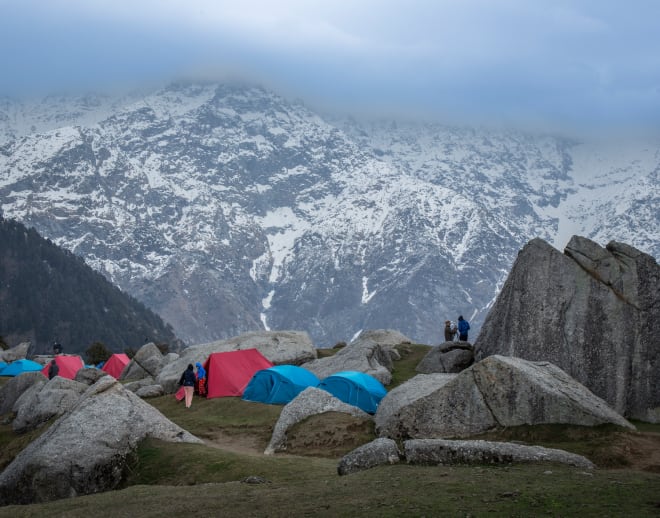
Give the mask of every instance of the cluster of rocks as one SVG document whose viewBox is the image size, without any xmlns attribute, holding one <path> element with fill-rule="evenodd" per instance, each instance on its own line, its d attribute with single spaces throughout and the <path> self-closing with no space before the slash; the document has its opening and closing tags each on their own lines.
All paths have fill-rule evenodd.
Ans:
<svg viewBox="0 0 660 518">
<path fill-rule="evenodd" d="M 287 431 L 308 417 L 329 412 L 342 412 L 360 419 L 373 419 L 378 439 L 347 454 L 338 465 L 340 475 L 379 465 L 405 461 L 412 464 L 527 462 L 551 461 L 592 468 L 587 459 L 556 450 L 503 443 L 461 440 L 498 428 L 555 423 L 588 426 L 610 423 L 628 429 L 635 429 L 622 415 L 653 421 L 660 419 L 660 350 L 657 346 L 660 341 L 660 271 L 654 259 L 625 245 L 610 243 L 606 250 L 583 238 L 572 238 L 564 256 L 542 241 L 534 240 L 523 249 L 475 344 L 450 342 L 433 347 L 417 367 L 418 375 L 387 393 L 373 417 L 320 389 L 308 388 L 283 408 L 265 454 L 287 450 Z M 139 441 L 148 436 L 174 441 L 198 442 L 194 437 L 169 421 L 140 398 L 175 392 L 185 366 L 204 361 L 212 353 L 256 348 L 274 364 L 302 365 L 321 379 L 340 371 L 351 370 L 367 373 L 388 386 L 399 349 L 411 341 L 396 330 L 377 330 L 364 332 L 332 356 L 320 359 L 307 333 L 292 331 L 250 333 L 226 340 L 189 347 L 179 355 L 162 355 L 154 343 L 143 346 L 122 373 L 122 384 L 94 369 L 81 369 L 75 380 L 47 379 L 40 373 L 25 373 L 0 388 L 0 415 L 13 412 L 12 428 L 19 434 L 56 420 L 41 437 L 22 452 L 0 475 L 0 503 L 28 503 L 116 488 L 128 459 Z M 399 452 L 396 441 L 402 441 L 403 453 Z"/>
<path fill-rule="evenodd" d="M 0 505 L 34 503 L 110 490 L 116 488 L 122 479 L 130 457 L 135 451 L 140 441 L 148 437 L 174 442 L 202 443 L 201 441 L 169 420 L 153 407 L 125 388 L 111 376 L 101 376 L 92 384 L 57 377 L 47 381 L 41 373 L 26 373 L 10 380 L 0 391 L 4 410 L 11 401 L 16 417 L 13 424 L 15 431 L 25 431 L 39 426 L 55 417 L 57 418 L 44 433 L 26 447 L 0 474 Z M 26 389 L 18 396 L 20 388 Z"/>
<path fill-rule="evenodd" d="M 619 413 L 629 418 L 660 423 L 660 281 L 660 267 L 653 257 L 623 243 L 610 242 L 605 248 L 584 237 L 574 236 L 569 242 L 563 254 L 542 240 L 534 239 L 521 250 L 503 287 L 484 323 L 475 344 L 478 360 L 495 354 L 553 363 L 605 401 Z"/>
</svg>

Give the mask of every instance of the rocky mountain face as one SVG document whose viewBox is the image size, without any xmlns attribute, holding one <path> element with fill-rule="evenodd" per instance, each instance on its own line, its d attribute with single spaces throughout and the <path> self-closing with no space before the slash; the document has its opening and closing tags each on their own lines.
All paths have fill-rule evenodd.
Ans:
<svg viewBox="0 0 660 518">
<path fill-rule="evenodd" d="M 163 317 L 188 344 L 206 342 L 263 328 L 306 330 L 319 347 L 350 339 L 363 329 L 393 328 L 420 342 L 439 343 L 444 320 L 462 315 L 473 323 L 473 336 L 504 281 L 518 250 L 533 236 L 552 242 L 566 240 L 573 232 L 597 239 L 626 241 L 651 254 L 660 254 L 658 206 L 660 143 L 635 142 L 609 162 L 612 147 L 503 131 L 454 128 L 422 123 L 361 123 L 351 119 L 327 119 L 298 102 L 291 102 L 261 88 L 242 85 L 177 83 L 156 92 L 123 97 L 50 98 L 37 102 L 0 101 L 0 207 L 5 217 L 22 221 L 73 252 Z"/>
<path fill-rule="evenodd" d="M 604 248 L 590 240 L 575 235 L 567 245 L 564 254 L 539 239 L 532 240 L 521 251 L 503 288 L 487 317 L 475 345 L 478 358 L 498 354 L 538 361 L 548 361 L 563 369 L 620 413 L 630 418 L 660 423 L 660 370 L 660 268 L 653 257 L 623 243 L 611 242 Z"/>
</svg>

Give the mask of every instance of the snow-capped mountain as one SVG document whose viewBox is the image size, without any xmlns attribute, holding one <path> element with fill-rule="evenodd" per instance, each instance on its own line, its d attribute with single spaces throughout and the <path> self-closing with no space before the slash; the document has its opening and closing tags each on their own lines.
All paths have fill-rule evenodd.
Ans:
<svg viewBox="0 0 660 518">
<path fill-rule="evenodd" d="M 604 242 L 622 240 L 658 257 L 660 229 L 659 200 L 660 142 L 635 142 L 625 145 L 591 144 L 506 131 L 444 127 L 439 125 L 326 119 L 303 105 L 254 86 L 181 83 L 144 95 L 117 98 L 91 96 L 80 99 L 52 98 L 34 103 L 0 100 L 0 206 L 5 217 L 16 218 L 84 258 L 86 262 L 161 315 L 188 344 L 207 341 L 261 328 L 307 330 L 318 346 L 329 346 L 367 328 L 394 328 L 423 343 L 438 343 L 444 320 L 463 314 L 477 330 L 522 244 L 537 236 L 563 247 L 573 232 Z"/>
</svg>

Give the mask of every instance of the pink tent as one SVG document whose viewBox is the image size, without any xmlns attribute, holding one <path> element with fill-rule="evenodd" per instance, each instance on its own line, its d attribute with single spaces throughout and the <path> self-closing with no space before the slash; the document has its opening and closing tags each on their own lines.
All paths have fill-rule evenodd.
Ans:
<svg viewBox="0 0 660 518">
<path fill-rule="evenodd" d="M 235 351 L 215 353 L 211 354 L 203 365 L 207 373 L 207 398 L 230 396 L 241 396 L 244 390 L 256 372 L 274 365 L 256 349 L 247 349 Z"/>
<path fill-rule="evenodd" d="M 101 370 L 109 374 L 116 379 L 120 379 L 119 378 L 123 370 L 130 361 L 127 355 L 123 353 L 115 353 L 106 361 Z"/>
<path fill-rule="evenodd" d="M 80 356 L 59 355 L 55 357 L 56 364 L 58 365 L 59 369 L 58 375 L 65 378 L 74 379 L 77 372 L 85 366 Z M 50 365 L 50 361 L 41 371 L 48 378 L 48 370 Z"/>
</svg>

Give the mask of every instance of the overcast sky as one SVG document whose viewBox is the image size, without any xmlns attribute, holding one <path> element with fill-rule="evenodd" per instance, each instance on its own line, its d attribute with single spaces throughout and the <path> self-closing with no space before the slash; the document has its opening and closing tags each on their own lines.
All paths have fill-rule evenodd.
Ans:
<svg viewBox="0 0 660 518">
<path fill-rule="evenodd" d="M 347 0 L 0 0 L 0 94 L 14 95 L 69 91 L 102 90 L 163 83 L 181 77 L 246 78 L 307 101 L 311 105 L 357 113 L 421 116 L 447 122 L 515 124 L 541 128 L 587 131 L 605 128 L 648 131 L 660 128 L 660 0 Z"/>
</svg>

